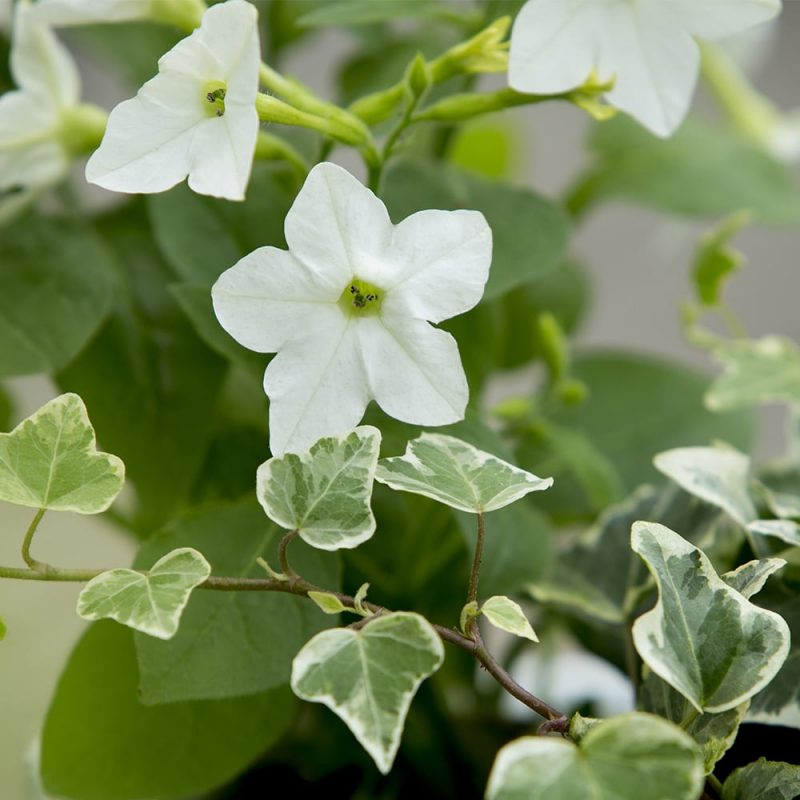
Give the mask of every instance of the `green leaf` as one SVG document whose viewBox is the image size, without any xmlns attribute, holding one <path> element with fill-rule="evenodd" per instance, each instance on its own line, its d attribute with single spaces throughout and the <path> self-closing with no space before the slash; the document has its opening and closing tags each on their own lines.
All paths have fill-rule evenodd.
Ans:
<svg viewBox="0 0 800 800">
<path fill-rule="evenodd" d="M 288 453 L 280 457 L 273 457 L 259 467 L 256 478 L 258 498 L 269 518 L 287 530 L 296 530 L 302 539 L 312 546 L 326 550 L 356 547 L 373 535 L 376 525 L 370 503 L 381 438 L 380 431 L 370 426 L 362 426 L 343 436 L 325 437 L 316 442 L 307 453 L 299 454 Z"/>
<path fill-rule="evenodd" d="M 484 513 L 502 508 L 516 501 L 530 492 L 549 489 L 553 479 L 542 479 L 516 467 L 457 438 L 440 434 L 423 433 L 420 437 L 408 443 L 404 456 L 380 460 L 375 479 L 397 490 L 420 494 L 457 509 L 473 513 Z"/>
<path fill-rule="evenodd" d="M 450 210 L 460 208 L 476 209 L 485 215 L 493 234 L 493 257 L 489 278 L 484 295 L 484 301 L 500 296 L 511 289 L 539 278 L 564 261 L 568 244 L 570 227 L 568 218 L 560 208 L 529 190 L 489 181 L 427 162 L 406 160 L 398 162 L 387 171 L 383 196 L 392 218 L 396 222 L 417 211 L 433 207 Z"/>
<path fill-rule="evenodd" d="M 732 130 L 690 120 L 674 136 L 665 140 L 652 135 L 632 121 L 621 116 L 594 128 L 591 144 L 596 160 L 569 204 L 575 211 L 608 198 L 618 198 L 680 215 L 693 216 L 714 216 L 731 214 L 746 209 L 751 211 L 757 221 L 773 224 L 791 224 L 800 219 L 800 197 L 789 169 L 767 154 L 762 147 Z"/>
<path fill-rule="evenodd" d="M 656 468 L 687 491 L 705 501 L 722 509 L 743 526 L 756 518 L 757 514 L 749 493 L 750 458 L 735 450 L 721 447 L 678 448 L 660 453 L 653 458 Z"/>
<path fill-rule="evenodd" d="M 87 620 L 111 619 L 148 635 L 165 640 L 171 639 L 177 632 L 181 617 L 193 590 L 207 579 L 211 572 L 211 567 L 201 553 L 191 548 L 183 548 L 172 551 L 157 561 L 146 575 L 129 569 L 119 568 L 104 572 L 87 583 L 78 597 L 77 614 Z"/>
<path fill-rule="evenodd" d="M 765 558 L 748 562 L 731 571 L 720 576 L 726 583 L 748 599 L 759 592 L 764 586 L 769 577 L 787 564 L 786 560 L 779 558 Z"/>
<path fill-rule="evenodd" d="M 175 800 L 203 794 L 230 781 L 263 755 L 264 751 L 281 737 L 292 717 L 292 696 L 287 690 L 278 690 L 235 700 L 181 703 L 150 708 L 138 702 L 136 661 L 132 631 L 111 622 L 101 622 L 90 627 L 76 646 L 59 681 L 42 732 L 41 773 L 47 794 L 91 800 L 139 800 L 145 797 Z"/>
<path fill-rule="evenodd" d="M 800 794 L 800 765 L 768 761 L 764 757 L 759 760 L 736 770 L 728 777 L 723 786 L 722 800 L 795 800 Z"/>
<path fill-rule="evenodd" d="M 288 683 L 292 659 L 307 639 L 333 623 L 307 599 L 276 592 L 197 591 L 184 613 L 178 633 L 168 642 L 140 634 L 135 635 L 140 674 L 139 683 L 141 703 L 152 704 L 235 697 L 262 692 Z M 254 498 L 249 497 L 239 502 L 213 505 L 192 511 L 146 542 L 137 555 L 134 565 L 140 569 L 175 548 L 192 547 L 203 553 L 216 576 L 265 578 L 257 559 L 262 556 L 273 562 L 281 532 L 267 520 Z M 339 590 L 339 563 L 337 557 L 298 544 L 291 552 L 292 565 L 309 581 L 332 590 Z"/>
<path fill-rule="evenodd" d="M 592 727 L 577 747 L 565 739 L 544 737 L 526 737 L 512 742 L 501 749 L 497 756 L 490 776 L 486 794 L 487 800 L 636 800 L 696 800 L 703 786 L 703 765 L 698 747 L 688 735 L 669 722 L 649 714 L 633 713 L 614 718 Z"/>
<path fill-rule="evenodd" d="M 730 275 L 741 267 L 744 261 L 744 255 L 729 246 L 730 239 L 751 221 L 751 215 L 747 212 L 740 212 L 731 216 L 703 237 L 696 253 L 692 272 L 696 291 L 701 302 L 708 306 L 715 306 L 719 304 L 725 282 Z"/>
<path fill-rule="evenodd" d="M 747 525 L 747 529 L 752 533 L 764 536 L 774 537 L 794 547 L 800 546 L 800 526 L 797 522 L 790 520 L 773 520 L 755 520 Z"/>
<path fill-rule="evenodd" d="M 348 610 L 348 609 L 336 595 L 327 592 L 309 591 L 308 596 L 324 614 L 335 615 Z"/>
<path fill-rule="evenodd" d="M 480 612 L 493 626 L 519 637 L 525 638 L 533 642 L 539 642 L 538 638 L 520 606 L 508 597 L 502 596 L 492 596 L 481 605 Z"/>
<path fill-rule="evenodd" d="M 783 402 L 795 405 L 800 404 L 800 349 L 790 340 L 773 335 L 756 341 L 738 341 L 716 348 L 713 354 L 723 367 L 725 373 L 717 378 L 704 397 L 707 407 L 715 411 L 723 411 L 747 408 L 761 403 Z"/>
<path fill-rule="evenodd" d="M 122 488 L 125 471 L 124 463 L 116 456 L 97 451 L 94 431 L 82 400 L 77 394 L 64 394 L 52 400 L 18 425 L 11 433 L 0 434 L 0 500 L 31 507 L 88 514 L 100 513 L 109 507 Z"/>
<path fill-rule="evenodd" d="M 444 658 L 443 646 L 436 632 L 423 617 L 413 613 L 399 612 L 374 618 L 360 630 L 337 629 L 317 634 L 298 654 L 293 663 L 291 686 L 297 696 L 308 701 L 323 703 L 344 721 L 384 774 L 390 771 L 399 746 L 406 716 L 413 697 L 422 681 L 438 669 Z"/>
<path fill-rule="evenodd" d="M 639 691 L 639 706 L 641 710 L 656 714 L 682 727 L 698 744 L 702 749 L 704 761 L 704 770 L 707 775 L 714 770 L 714 766 L 734 743 L 739 728 L 749 707 L 749 701 L 721 713 L 705 713 L 698 715 L 686 698 L 654 673 L 648 670 Z"/>
<path fill-rule="evenodd" d="M 685 696 L 698 711 L 722 712 L 741 704 L 769 683 L 787 659 L 790 638 L 788 625 L 779 615 L 753 605 L 719 578 L 705 554 L 665 526 L 638 521 L 632 529 L 632 547 L 644 560 L 657 583 L 660 598 L 654 608 L 635 621 L 632 633 L 637 651 L 651 669 Z"/>
<path fill-rule="evenodd" d="M 115 282 L 115 268 L 108 252 L 88 230 L 80 226 L 56 220 L 28 216 L 14 225 L 3 229 L 0 247 L 0 376 L 53 372 L 65 367 L 86 344 L 111 310 Z"/>
<path fill-rule="evenodd" d="M 4 619 L 0 616 L 0 641 L 4 639 L 7 633 L 7 627 Z"/>
<path fill-rule="evenodd" d="M 389 2 L 375 2 L 375 0 L 328 0 L 325 6 L 313 10 L 301 16 L 296 23 L 303 27 L 355 26 L 386 22 L 397 19 L 411 18 L 432 19 L 440 18 L 447 19 L 464 12 L 457 12 L 440 0 L 393 0 Z"/>
</svg>

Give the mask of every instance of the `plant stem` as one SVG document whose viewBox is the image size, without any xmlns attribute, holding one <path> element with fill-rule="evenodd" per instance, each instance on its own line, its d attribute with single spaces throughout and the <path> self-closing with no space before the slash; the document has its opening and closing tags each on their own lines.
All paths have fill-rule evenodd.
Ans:
<svg viewBox="0 0 800 800">
<path fill-rule="evenodd" d="M 718 798 L 722 798 L 723 794 L 723 786 L 720 780 L 712 773 L 706 776 L 707 784 L 712 787 Z"/>
<path fill-rule="evenodd" d="M 284 575 L 292 577 L 296 577 L 296 573 L 291 567 L 288 560 L 288 547 L 291 542 L 298 534 L 298 530 L 295 529 L 284 535 L 279 544 L 278 551 L 278 555 L 280 567 Z"/>
<path fill-rule="evenodd" d="M 485 527 L 484 516 L 480 511 L 477 515 L 477 534 L 475 551 L 468 589 L 467 599 L 467 603 L 477 601 L 477 596 L 481 565 L 485 534 Z"/>
<path fill-rule="evenodd" d="M 42 564 L 34 559 L 30 553 L 30 549 L 33 537 L 45 512 L 45 508 L 40 508 L 37 512 L 30 524 L 26 532 L 21 548 L 22 557 L 25 563 L 33 570 L 42 570 L 46 565 Z"/>
</svg>

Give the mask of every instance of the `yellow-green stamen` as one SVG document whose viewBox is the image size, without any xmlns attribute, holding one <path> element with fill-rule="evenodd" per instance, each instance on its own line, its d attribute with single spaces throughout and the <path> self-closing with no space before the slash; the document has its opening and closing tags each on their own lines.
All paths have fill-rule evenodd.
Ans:
<svg viewBox="0 0 800 800">
<path fill-rule="evenodd" d="M 339 300 L 340 306 L 350 315 L 373 315 L 379 312 L 384 292 L 378 287 L 365 281 L 354 278 L 345 288 Z"/>
<path fill-rule="evenodd" d="M 223 116 L 225 112 L 225 99 L 227 87 L 225 83 L 221 81 L 211 81 L 204 86 L 203 91 L 203 101 L 205 105 L 206 112 L 208 116 Z"/>
</svg>

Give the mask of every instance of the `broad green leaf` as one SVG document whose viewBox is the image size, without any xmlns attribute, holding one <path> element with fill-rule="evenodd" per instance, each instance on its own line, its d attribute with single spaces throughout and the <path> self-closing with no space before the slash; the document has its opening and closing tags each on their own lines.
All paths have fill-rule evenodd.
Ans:
<svg viewBox="0 0 800 800">
<path fill-rule="evenodd" d="M 397 19 L 410 18 L 432 19 L 441 18 L 445 19 L 456 18 L 463 11 L 455 11 L 450 5 L 439 0 L 391 0 L 391 2 L 375 2 L 375 0 L 328 0 L 325 6 L 313 10 L 300 17 L 298 24 L 305 27 L 355 26 L 386 22 Z"/>
<path fill-rule="evenodd" d="M 795 800 L 800 794 L 800 765 L 769 761 L 762 757 L 759 760 L 736 770 L 728 777 L 723 786 L 722 800 Z"/>
<path fill-rule="evenodd" d="M 335 615 L 348 610 L 348 609 L 336 595 L 327 592 L 309 591 L 308 596 L 324 614 Z"/>
<path fill-rule="evenodd" d="M 426 496 L 459 510 L 475 513 L 484 513 L 502 508 L 514 502 L 530 492 L 548 489 L 553 483 L 552 479 L 542 479 L 516 467 L 457 438 L 440 434 L 423 433 L 420 437 L 409 442 L 404 456 L 380 460 L 375 478 L 399 491 L 407 491 Z"/>
<path fill-rule="evenodd" d="M 297 531 L 302 539 L 312 546 L 326 550 L 356 547 L 373 535 L 376 525 L 370 503 L 381 438 L 380 431 L 370 426 L 362 426 L 343 436 L 325 437 L 316 442 L 308 452 L 300 454 L 288 453 L 280 457 L 273 457 L 259 467 L 256 478 L 258 498 L 269 518 L 285 529 Z"/>
<path fill-rule="evenodd" d="M 291 685 L 296 695 L 303 699 L 325 704 L 344 721 L 384 774 L 389 772 L 397 752 L 409 706 L 421 682 L 438 669 L 444 658 L 443 646 L 436 632 L 423 617 L 413 613 L 400 612 L 376 617 L 360 630 L 336 629 L 318 634 L 299 652 L 293 663 Z"/>
<path fill-rule="evenodd" d="M 533 642 L 539 642 L 538 638 L 520 606 L 508 597 L 502 596 L 492 596 L 480 606 L 480 613 L 495 627 L 519 637 L 525 638 Z"/>
<path fill-rule="evenodd" d="M 748 562 L 731 571 L 720 576 L 726 583 L 748 599 L 762 590 L 769 577 L 777 571 L 783 568 L 788 563 L 782 558 L 765 558 Z"/>
<path fill-rule="evenodd" d="M 93 624 L 76 646 L 57 685 L 42 731 L 41 772 L 46 792 L 54 796 L 99 800 L 140 800 L 147 797 L 174 800 L 203 795 L 233 779 L 264 754 L 282 735 L 293 716 L 292 696 L 285 688 L 234 700 L 179 703 L 151 708 L 138 702 L 136 658 L 132 631 L 109 621 Z"/>
<path fill-rule="evenodd" d="M 639 696 L 639 706 L 640 710 L 656 714 L 682 727 L 700 746 L 703 753 L 705 774 L 711 773 L 715 765 L 733 744 L 749 706 L 747 701 L 722 713 L 703 713 L 698 715 L 686 698 L 667 683 L 652 672 L 646 669 L 646 675 L 640 687 Z"/>
<path fill-rule="evenodd" d="M 157 561 L 146 574 L 123 568 L 106 571 L 90 581 L 83 589 L 78 598 L 77 613 L 86 620 L 112 619 L 135 630 L 160 639 L 171 639 L 177 632 L 181 617 L 193 590 L 207 579 L 211 572 L 211 567 L 201 553 L 191 548 L 183 548 L 172 551 Z"/>
<path fill-rule="evenodd" d="M 792 546 L 796 547 L 800 546 L 800 524 L 792 520 L 784 520 L 755 520 L 747 525 L 747 529 L 752 533 L 776 538 Z"/>
<path fill-rule="evenodd" d="M 262 692 L 288 683 L 292 660 L 307 639 L 333 623 L 307 599 L 277 592 L 196 591 L 184 613 L 176 636 L 165 642 L 139 633 L 135 637 L 139 666 L 140 702 L 150 704 L 237 697 Z M 134 564 L 137 568 L 145 567 L 174 548 L 193 547 L 203 553 L 217 576 L 260 578 L 267 577 L 256 561 L 260 556 L 276 564 L 275 552 L 282 533 L 268 521 L 252 495 L 237 503 L 220 503 L 193 510 L 150 539 L 141 547 Z M 289 552 L 291 563 L 309 581 L 332 590 L 339 590 L 339 559 L 333 554 L 322 553 L 297 542 Z"/>
<path fill-rule="evenodd" d="M 691 447 L 673 449 L 656 455 L 654 461 L 655 467 L 687 491 L 703 500 L 724 510 L 744 527 L 757 516 L 749 491 L 750 458 L 735 450 L 719 447 Z"/>
<path fill-rule="evenodd" d="M 800 219 L 800 196 L 790 170 L 766 153 L 762 147 L 732 130 L 690 120 L 670 140 L 658 138 L 628 119 L 620 117 L 594 128 L 591 145 L 596 160 L 572 196 L 570 204 L 575 211 L 609 198 L 617 198 L 685 216 L 717 216 L 750 210 L 757 221 L 773 224 L 790 224 Z"/>
<path fill-rule="evenodd" d="M 635 646 L 645 663 L 657 674 L 685 696 L 698 711 L 722 712 L 741 704 L 769 683 L 781 668 L 789 652 L 789 627 L 779 615 L 755 606 L 720 579 L 705 554 L 666 527 L 654 523 L 636 522 L 632 531 L 632 547 L 644 560 L 657 583 L 660 598 L 654 608 L 636 620 L 632 633 Z"/>
<path fill-rule="evenodd" d="M 81 225 L 29 216 L 10 227 L 4 227 L 0 240 L 0 376 L 53 372 L 63 368 L 76 356 L 98 329 L 111 309 L 116 278 L 114 261 L 98 239 Z"/>
<path fill-rule="evenodd" d="M 501 749 L 497 756 L 490 776 L 486 794 L 488 800 L 630 800 L 697 800 L 703 784 L 703 761 L 698 747 L 688 735 L 671 723 L 650 714 L 634 713 L 616 717 L 592 727 L 577 746 L 564 739 L 545 737 L 526 737 L 512 742 Z"/>
<path fill-rule="evenodd" d="M 800 403 L 800 351 L 793 341 L 780 337 L 770 336 L 756 341 L 738 341 L 715 349 L 714 356 L 723 366 L 724 374 L 717 378 L 706 394 L 705 400 L 708 408 L 719 411 L 747 408 L 761 403 L 784 402 L 796 405 Z"/>
<path fill-rule="evenodd" d="M 740 212 L 731 216 L 718 226 L 704 236 L 697 250 L 693 267 L 693 277 L 696 291 L 701 302 L 708 306 L 715 306 L 720 302 L 723 288 L 727 278 L 742 266 L 744 259 L 742 254 L 730 247 L 730 239 L 749 223 L 751 218 L 749 212 Z"/>
<path fill-rule="evenodd" d="M 82 399 L 77 394 L 64 394 L 52 400 L 18 425 L 12 432 L 0 435 L 0 500 L 31 507 L 88 514 L 100 513 L 109 507 L 122 488 L 125 471 L 124 463 L 116 456 L 96 451 L 95 434 Z"/>
<path fill-rule="evenodd" d="M 479 210 L 485 215 L 493 233 L 493 252 L 492 267 L 484 295 L 484 301 L 500 296 L 511 289 L 539 278 L 564 261 L 568 244 L 570 225 L 567 216 L 560 208 L 529 190 L 489 181 L 432 163 L 406 160 L 398 162 L 387 171 L 383 196 L 394 223 L 417 211 L 433 207 L 447 209 L 467 208 Z"/>
</svg>

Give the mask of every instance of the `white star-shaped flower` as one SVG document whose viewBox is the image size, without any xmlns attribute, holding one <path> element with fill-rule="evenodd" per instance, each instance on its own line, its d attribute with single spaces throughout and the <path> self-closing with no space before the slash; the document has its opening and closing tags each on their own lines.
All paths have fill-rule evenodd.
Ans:
<svg viewBox="0 0 800 800">
<path fill-rule="evenodd" d="M 512 31 L 509 66 L 509 84 L 518 91 L 540 94 L 560 93 L 581 85 L 592 74 L 601 81 L 616 80 L 607 97 L 612 105 L 629 114 L 658 136 L 668 136 L 679 126 L 688 111 L 699 72 L 699 49 L 694 37 L 705 39 L 723 38 L 768 20 L 780 12 L 782 0 L 529 0 L 519 13 Z"/>
<path fill-rule="evenodd" d="M 383 203 L 344 169 L 326 162 L 313 168 L 285 220 L 285 233 L 289 251 L 263 246 L 222 274 L 212 289 L 214 308 L 221 325 L 243 346 L 259 352 L 278 352 L 265 373 L 265 390 L 270 399 L 270 444 L 273 454 L 304 451 L 322 436 L 344 433 L 358 425 L 371 398 L 389 415 L 406 422 L 429 426 L 444 425 L 463 419 L 469 391 L 454 337 L 430 325 L 463 313 L 479 303 L 488 277 L 492 244 L 491 230 L 480 211 L 418 211 L 394 227 Z"/>
<path fill-rule="evenodd" d="M 110 114 L 106 134 L 100 147 L 90 159 L 86 169 L 87 180 L 114 191 L 133 193 L 149 193 L 167 190 L 188 176 L 190 188 L 199 193 L 234 200 L 242 200 L 250 175 L 259 126 L 255 105 L 260 59 L 256 8 L 243 0 L 229 0 L 211 7 L 204 15 L 200 28 L 181 41 L 159 60 L 159 74 L 144 84 L 135 98 L 122 102 Z"/>
</svg>

